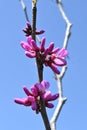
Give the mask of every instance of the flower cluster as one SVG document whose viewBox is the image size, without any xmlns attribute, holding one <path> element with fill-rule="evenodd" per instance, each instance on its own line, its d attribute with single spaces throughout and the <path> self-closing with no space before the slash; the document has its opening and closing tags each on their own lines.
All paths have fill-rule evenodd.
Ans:
<svg viewBox="0 0 87 130">
<path fill-rule="evenodd" d="M 32 28 L 29 22 L 26 23 L 26 28 L 23 29 L 23 31 L 25 34 L 25 36 L 28 36 L 32 35 Z M 36 31 L 36 35 L 39 35 L 44 33 L 46 31 L 43 30 L 39 30 L 41 31 Z"/>
<path fill-rule="evenodd" d="M 45 47 L 45 43 L 46 39 L 44 38 L 42 38 L 41 43 L 39 48 L 36 43 L 32 38 L 33 37 L 29 36 L 28 35 L 27 40 L 26 42 L 22 41 L 21 44 L 22 47 L 25 51 L 26 56 L 30 57 L 28 58 L 33 58 L 37 57 L 38 59 L 42 61 L 42 62 L 45 66 L 49 66 L 55 73 L 59 74 L 60 72 L 57 68 L 57 66 L 62 66 L 66 65 L 66 61 L 65 59 L 68 54 L 68 51 L 63 48 L 62 49 L 58 48 L 55 48 L 54 50 L 54 44 L 52 41 L 50 44 L 46 49 Z"/>
<path fill-rule="evenodd" d="M 59 94 L 51 95 L 53 94 L 49 91 L 46 90 L 49 88 L 49 82 L 47 82 L 43 80 L 41 83 L 37 83 L 33 86 L 31 86 L 31 93 L 26 86 L 24 87 L 23 87 L 25 94 L 26 92 L 27 97 L 25 98 L 15 98 L 14 101 L 19 104 L 21 104 L 25 106 L 30 106 L 33 108 L 31 109 L 37 112 L 35 113 L 39 113 L 40 111 L 40 99 L 43 99 L 46 107 L 51 108 L 52 108 L 55 106 L 51 103 L 48 102 L 55 100 L 59 97 Z"/>
<path fill-rule="evenodd" d="M 22 30 L 25 32 L 27 38 L 26 41 L 22 41 L 21 44 L 22 48 L 25 50 L 25 55 L 29 57 L 30 58 L 36 58 L 39 64 L 40 63 L 42 67 L 44 65 L 50 67 L 53 71 L 54 73 L 59 74 L 60 72 L 58 68 L 56 67 L 61 66 L 65 66 L 67 64 L 66 59 L 67 54 L 68 56 L 68 51 L 66 49 L 62 48 L 63 49 L 57 48 L 54 49 L 54 42 L 51 42 L 47 48 L 45 48 L 45 43 L 46 39 L 44 38 L 42 38 L 40 45 L 41 46 L 37 46 L 37 44 L 35 40 L 33 39 L 31 35 L 32 35 L 32 28 L 29 22 L 27 22 L 27 25 L 25 29 Z M 46 90 L 49 88 L 49 82 L 47 82 L 43 80 L 41 83 L 36 83 L 35 85 L 31 86 L 31 90 L 30 92 L 26 86 L 23 87 L 23 89 L 27 96 L 26 98 L 16 98 L 14 99 L 15 103 L 20 104 L 26 106 L 31 106 L 32 110 L 36 111 L 36 113 L 39 113 L 41 110 L 42 105 L 41 104 L 41 100 L 45 101 L 44 102 L 45 107 L 52 108 L 55 106 L 49 102 L 55 100 L 59 97 L 59 93 L 52 95 L 53 94 L 49 91 Z M 35 30 L 36 35 L 43 34 L 44 32 L 44 30 L 38 31 Z"/>
</svg>

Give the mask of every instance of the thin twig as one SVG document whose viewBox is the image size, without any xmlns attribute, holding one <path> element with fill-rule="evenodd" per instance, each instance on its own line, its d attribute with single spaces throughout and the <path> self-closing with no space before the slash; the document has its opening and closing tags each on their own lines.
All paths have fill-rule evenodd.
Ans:
<svg viewBox="0 0 87 130">
<path fill-rule="evenodd" d="M 60 74 L 61 75 L 56 75 L 57 84 L 59 96 L 59 101 L 53 115 L 50 121 L 51 127 L 52 130 L 56 130 L 56 122 L 60 113 L 62 108 L 64 104 L 67 99 L 68 98 L 63 97 L 62 83 L 62 79 L 65 72 L 67 68 L 65 67 L 64 66 Z"/>
<path fill-rule="evenodd" d="M 56 130 L 56 122 L 58 118 L 62 108 L 64 104 L 67 99 L 66 97 L 63 97 L 62 82 L 62 80 L 64 76 L 67 69 L 67 66 L 63 66 L 65 67 L 62 67 L 61 73 L 58 75 L 56 75 L 57 84 L 58 88 L 59 96 L 59 101 L 53 115 L 50 121 L 51 129 L 52 130 Z M 71 27 L 72 25 L 69 20 L 68 17 L 67 17 L 65 12 L 63 8 L 63 5 L 61 0 L 56 0 L 56 2 L 58 6 L 60 12 L 66 24 L 66 29 L 65 36 L 63 44 L 63 48 L 67 49 L 65 48 L 67 48 L 69 38 L 71 33 L 70 32 Z"/>
<path fill-rule="evenodd" d="M 59 10 L 66 24 L 66 29 L 65 36 L 64 40 L 63 47 L 64 48 L 66 49 L 67 47 L 69 38 L 71 34 L 70 30 L 72 25 L 69 20 L 68 17 L 67 18 L 65 11 L 64 13 L 63 5 L 61 0 L 56 0 L 59 2 L 57 2 Z"/>
<path fill-rule="evenodd" d="M 27 7 L 25 5 L 23 0 L 19 0 L 23 9 L 23 10 L 25 14 L 26 20 L 29 21 L 28 15 L 27 12 Z"/>
</svg>

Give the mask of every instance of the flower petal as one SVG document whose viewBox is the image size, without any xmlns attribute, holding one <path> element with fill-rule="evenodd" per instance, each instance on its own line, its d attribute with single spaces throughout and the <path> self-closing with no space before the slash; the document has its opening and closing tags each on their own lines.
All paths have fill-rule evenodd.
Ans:
<svg viewBox="0 0 87 130">
<path fill-rule="evenodd" d="M 18 104 L 22 104 L 23 105 L 24 104 L 24 100 L 19 98 L 15 98 L 14 101 L 14 102 Z"/>
<path fill-rule="evenodd" d="M 22 105 L 29 106 L 31 105 L 31 102 L 28 101 L 28 98 L 24 98 L 20 99 L 21 98 L 16 98 L 14 99 L 15 103 Z"/>
<path fill-rule="evenodd" d="M 41 83 L 36 83 L 35 86 L 39 94 L 40 93 L 41 93 L 43 89 L 43 87 Z"/>
<path fill-rule="evenodd" d="M 52 63 L 50 66 L 50 67 L 54 72 L 55 73 L 60 74 L 60 72 L 57 68 L 57 66 Z"/>
<path fill-rule="evenodd" d="M 23 42 L 20 43 L 22 48 L 27 51 L 29 51 L 31 49 L 28 43 L 26 42 L 21 41 Z"/>
<path fill-rule="evenodd" d="M 55 58 L 53 61 L 56 65 L 61 66 L 67 65 L 66 64 L 66 60 L 62 58 L 58 57 L 59 58 Z"/>
<path fill-rule="evenodd" d="M 32 94 L 36 97 L 37 95 L 38 97 L 38 90 L 35 86 L 35 85 L 31 87 Z"/>
<path fill-rule="evenodd" d="M 35 102 L 35 98 L 32 96 L 28 96 L 28 101 L 32 103 L 33 102 Z"/>
<path fill-rule="evenodd" d="M 53 53 L 57 53 L 60 49 L 61 48 L 56 48 L 51 52 Z"/>
<path fill-rule="evenodd" d="M 48 100 L 48 101 L 52 101 L 57 99 L 59 96 L 59 94 L 53 94 L 55 95 L 51 95 L 49 99 Z"/>
<path fill-rule="evenodd" d="M 33 41 L 32 36 L 28 36 L 27 38 L 27 42 L 31 47 L 31 41 L 32 39 Z"/>
<path fill-rule="evenodd" d="M 46 107 L 51 108 L 53 108 L 55 106 L 51 103 L 46 102 Z"/>
<path fill-rule="evenodd" d="M 42 30 L 39 30 L 41 31 L 36 31 L 36 35 L 39 35 L 44 33 L 46 31 Z"/>
<path fill-rule="evenodd" d="M 23 89 L 27 96 L 31 95 L 32 97 L 32 94 L 25 85 L 23 88 Z"/>
<path fill-rule="evenodd" d="M 26 23 L 27 27 L 30 27 L 31 28 L 30 22 L 27 21 Z"/>
<path fill-rule="evenodd" d="M 51 97 L 52 95 L 50 91 L 45 92 L 42 96 L 42 98 L 46 101 L 48 101 Z"/>
<path fill-rule="evenodd" d="M 59 56 L 64 57 L 68 55 L 68 51 L 66 49 L 62 48 L 59 53 Z"/>
<path fill-rule="evenodd" d="M 50 85 L 49 82 L 47 82 L 44 80 L 41 82 L 43 91 L 44 91 L 48 89 Z"/>
<path fill-rule="evenodd" d="M 27 51 L 26 50 L 25 55 L 28 56 L 30 58 L 35 58 L 36 56 L 36 52 L 34 51 L 31 52 Z"/>
<path fill-rule="evenodd" d="M 49 53 L 51 53 L 54 47 L 54 42 L 51 42 L 48 48 Z"/>
<path fill-rule="evenodd" d="M 38 50 L 38 48 L 35 41 L 33 40 L 31 40 L 32 50 Z"/>
<path fill-rule="evenodd" d="M 32 106 L 32 110 L 36 110 L 37 109 L 37 105 L 36 102 L 33 102 L 31 106 Z"/>
<path fill-rule="evenodd" d="M 43 37 L 41 41 L 41 43 L 40 47 L 41 51 L 44 51 L 45 49 L 44 45 L 45 47 L 45 42 L 47 40 Z"/>
</svg>

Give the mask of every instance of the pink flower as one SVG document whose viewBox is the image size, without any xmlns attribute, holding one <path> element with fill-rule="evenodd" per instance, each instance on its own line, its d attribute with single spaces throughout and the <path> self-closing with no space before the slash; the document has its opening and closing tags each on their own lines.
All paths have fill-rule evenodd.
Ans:
<svg viewBox="0 0 87 130">
<path fill-rule="evenodd" d="M 32 35 L 32 28 L 29 22 L 26 23 L 26 27 L 27 28 L 23 29 L 23 31 L 25 34 L 25 36 L 29 36 Z M 46 31 L 42 30 L 39 30 L 41 31 L 36 31 L 36 35 L 39 35 L 44 33 Z"/>
<path fill-rule="evenodd" d="M 41 95 L 42 99 L 44 99 L 46 107 L 51 108 L 52 108 L 55 106 L 51 103 L 48 102 L 51 101 L 56 100 L 59 96 L 59 94 L 51 95 L 53 94 L 49 91 L 46 92 Z"/>
<path fill-rule="evenodd" d="M 44 38 L 42 38 L 41 43 L 39 48 L 36 43 L 32 38 L 30 35 L 28 38 L 27 36 L 27 42 L 21 42 L 21 45 L 22 47 L 25 51 L 26 56 L 30 57 L 28 58 L 33 58 L 37 57 L 39 61 L 42 61 L 40 62 L 46 66 L 49 66 L 55 73 L 59 74 L 61 72 L 56 68 L 59 66 L 63 66 L 67 64 L 66 59 L 65 59 L 68 54 L 68 51 L 66 49 L 62 48 L 63 49 L 57 48 L 54 49 L 54 44 L 52 41 L 50 44 L 46 49 L 45 47 L 45 43 L 46 39 Z"/>
<path fill-rule="evenodd" d="M 68 51 L 63 48 L 62 49 L 58 48 L 57 48 L 53 50 L 53 47 L 51 50 L 50 47 L 52 44 L 50 44 L 50 46 L 44 51 L 48 50 L 47 55 L 45 59 L 44 65 L 45 63 L 45 65 L 50 67 L 55 73 L 59 74 L 60 72 L 57 68 L 57 66 L 65 66 L 67 63 L 65 59 L 65 58 L 68 54 Z"/>
<path fill-rule="evenodd" d="M 36 53 L 39 51 L 35 41 L 33 40 L 31 36 L 27 37 L 27 42 L 23 42 L 22 40 L 21 45 L 22 47 L 25 51 L 26 56 L 31 57 L 29 58 L 33 58 L 36 57 Z"/>
<path fill-rule="evenodd" d="M 47 90 L 49 87 L 49 83 L 43 80 L 41 83 L 37 83 L 33 86 L 31 88 L 31 93 L 25 85 L 23 88 L 23 89 L 27 96 L 26 98 L 15 98 L 14 101 L 15 103 L 26 106 L 31 106 L 32 110 L 36 111 L 36 113 L 39 113 L 40 109 L 39 110 L 40 102 L 40 98 L 42 98 L 44 100 L 45 104 L 45 106 L 49 108 L 53 108 L 55 106 L 51 103 L 49 102 L 55 100 L 59 97 L 59 94 L 52 95 L 50 91 L 47 91 Z"/>
</svg>

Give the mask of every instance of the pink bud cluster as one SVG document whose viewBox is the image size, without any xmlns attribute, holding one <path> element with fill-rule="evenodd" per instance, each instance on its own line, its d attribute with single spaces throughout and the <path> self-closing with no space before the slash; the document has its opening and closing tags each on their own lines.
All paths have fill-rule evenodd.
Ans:
<svg viewBox="0 0 87 130">
<path fill-rule="evenodd" d="M 55 100 L 59 97 L 59 94 L 51 95 L 53 94 L 49 91 L 46 90 L 48 89 L 50 84 L 48 84 L 50 83 L 43 80 L 41 83 L 36 83 L 35 85 L 31 86 L 31 93 L 25 85 L 23 88 L 23 89 L 27 96 L 26 98 L 15 98 L 14 101 L 18 104 L 20 104 L 26 106 L 31 106 L 32 110 L 36 111 L 36 113 L 39 113 L 41 108 L 39 107 L 41 107 L 40 104 L 40 99 L 43 99 L 44 102 L 46 107 L 51 108 L 52 108 L 55 106 L 51 103 L 49 102 Z"/>
<path fill-rule="evenodd" d="M 29 22 L 26 23 L 26 27 L 27 28 L 23 29 L 23 31 L 25 34 L 25 36 L 29 36 L 32 35 L 32 28 Z M 36 35 L 39 35 L 44 33 L 46 31 L 42 30 L 39 30 L 41 31 L 36 31 Z"/>
<path fill-rule="evenodd" d="M 41 41 L 40 46 L 37 46 L 37 44 L 35 40 L 33 39 L 31 35 L 32 35 L 32 28 L 29 22 L 27 22 L 27 25 L 25 29 L 22 30 L 24 31 L 27 38 L 26 41 L 22 41 L 21 43 L 21 47 L 25 50 L 25 55 L 30 58 L 35 58 L 37 59 L 39 64 L 42 66 L 44 65 L 51 68 L 54 73 L 59 74 L 60 74 L 60 72 L 58 68 L 58 66 L 65 66 L 67 64 L 66 59 L 67 54 L 68 56 L 68 51 L 66 49 L 62 48 L 63 49 L 58 48 L 54 48 L 54 42 L 51 42 L 47 48 L 45 48 L 46 38 L 43 37 Z M 36 111 L 36 113 L 39 113 L 41 109 L 42 105 L 41 107 L 41 98 L 44 101 L 45 107 L 52 108 L 55 106 L 49 102 L 55 100 L 59 97 L 59 93 L 52 95 L 53 94 L 49 91 L 46 90 L 49 88 L 49 82 L 47 82 L 43 80 L 41 83 L 36 83 L 35 85 L 31 86 L 31 90 L 30 92 L 26 86 L 23 87 L 24 92 L 26 93 L 27 97 L 23 98 L 16 98 L 14 99 L 15 103 L 20 104 L 26 106 L 31 106 L 32 110 Z M 44 32 L 44 30 L 40 30 L 40 31 L 35 30 L 36 35 L 43 34 Z"/>
<path fill-rule="evenodd" d="M 62 49 L 58 48 L 55 48 L 54 50 L 54 44 L 52 41 L 50 44 L 46 49 L 45 47 L 45 43 L 46 39 L 44 38 L 42 38 L 41 43 L 39 48 L 36 43 L 32 38 L 30 35 L 28 38 L 27 36 L 27 40 L 26 42 L 22 41 L 21 44 L 22 47 L 25 51 L 26 56 L 30 57 L 28 58 L 33 58 L 37 57 L 38 59 L 42 61 L 42 62 L 45 66 L 49 66 L 54 72 L 58 74 L 60 73 L 58 69 L 57 70 L 57 66 L 62 66 L 66 65 L 66 61 L 65 58 L 68 54 L 68 51 L 63 48 Z"/>
</svg>

